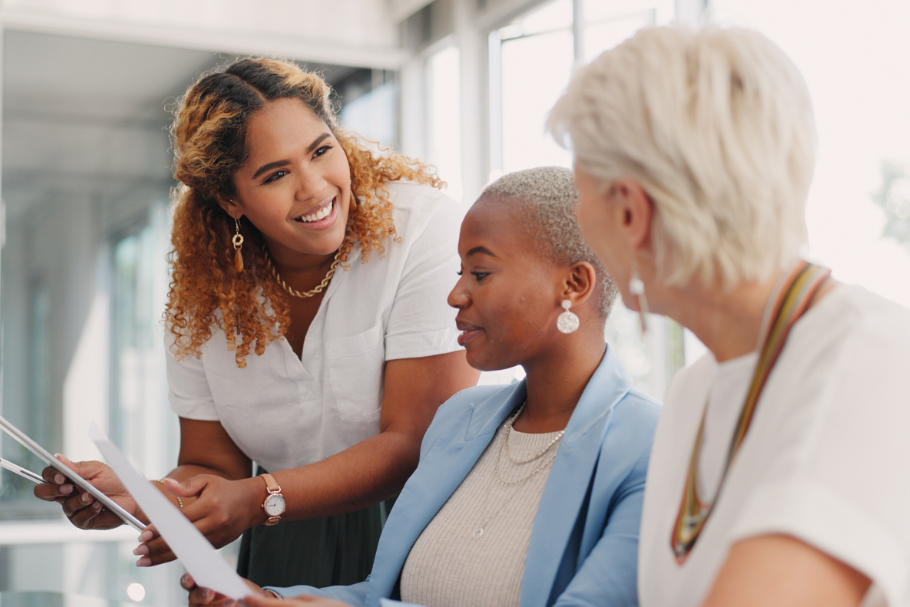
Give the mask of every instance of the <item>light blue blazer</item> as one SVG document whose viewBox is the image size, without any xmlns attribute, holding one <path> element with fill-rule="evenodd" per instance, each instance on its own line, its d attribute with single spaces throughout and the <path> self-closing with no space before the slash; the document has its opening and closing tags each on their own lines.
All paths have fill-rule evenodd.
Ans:
<svg viewBox="0 0 910 607">
<path fill-rule="evenodd" d="M 636 586 L 638 534 L 648 460 L 660 405 L 632 388 L 630 378 L 608 346 L 604 358 L 587 385 L 568 424 L 549 474 L 534 522 L 523 575 L 520 603 L 521 607 L 567 606 L 572 605 L 613 607 L 638 606 Z M 287 597 L 308 594 L 327 596 L 358 606 L 377 607 L 382 599 L 400 599 L 399 578 L 411 548 L 425 528 L 473 468 L 508 415 L 527 397 L 525 381 L 507 386 L 480 386 L 462 391 L 441 406 L 423 440 L 419 466 L 404 487 L 382 532 L 371 575 L 363 583 L 319 589 L 302 586 L 273 589 Z"/>
</svg>

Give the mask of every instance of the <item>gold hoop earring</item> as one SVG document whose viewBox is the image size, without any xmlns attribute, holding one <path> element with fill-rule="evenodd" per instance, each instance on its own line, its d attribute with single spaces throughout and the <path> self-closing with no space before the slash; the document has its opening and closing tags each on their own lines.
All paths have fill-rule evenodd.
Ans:
<svg viewBox="0 0 910 607">
<path fill-rule="evenodd" d="M 235 251 L 234 258 L 234 266 L 237 273 L 242 273 L 244 269 L 242 254 L 241 252 L 244 239 L 240 232 L 240 226 L 239 219 L 235 217 L 235 222 L 236 232 L 232 239 L 232 244 Z"/>
</svg>

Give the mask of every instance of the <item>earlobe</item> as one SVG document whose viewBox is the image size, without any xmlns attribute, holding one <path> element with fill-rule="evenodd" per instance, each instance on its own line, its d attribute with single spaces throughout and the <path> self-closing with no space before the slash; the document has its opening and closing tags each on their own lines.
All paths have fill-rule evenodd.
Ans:
<svg viewBox="0 0 910 607">
<path fill-rule="evenodd" d="M 245 215 L 242 207 L 234 198 L 226 198 L 220 195 L 216 195 L 216 199 L 220 207 L 233 219 L 238 220 Z"/>
<path fill-rule="evenodd" d="M 571 272 L 565 284 L 560 305 L 564 311 L 557 318 L 557 329 L 564 334 L 571 334 L 579 328 L 580 320 L 578 316 L 571 311 L 571 307 L 583 304 L 590 296 L 596 283 L 596 272 L 589 262 L 584 261 L 574 264 L 571 268 Z"/>
</svg>

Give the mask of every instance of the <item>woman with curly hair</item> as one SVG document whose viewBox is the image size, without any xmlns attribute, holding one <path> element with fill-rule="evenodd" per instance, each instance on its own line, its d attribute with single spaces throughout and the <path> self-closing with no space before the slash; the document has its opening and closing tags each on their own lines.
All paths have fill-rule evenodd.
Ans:
<svg viewBox="0 0 910 607">
<path fill-rule="evenodd" d="M 239 571 L 259 583 L 327 585 L 360 581 L 369 571 L 386 511 L 381 501 L 394 497 L 416 466 L 422 437 L 438 406 L 454 393 L 477 382 L 477 373 L 467 365 L 446 295 L 458 277 L 457 232 L 462 214 L 457 205 L 438 190 L 442 183 L 421 163 L 391 152 L 375 155 L 339 126 L 330 98 L 331 89 L 319 76 L 282 61 L 245 58 L 196 82 L 177 109 L 173 130 L 176 178 L 180 181 L 173 222 L 173 274 L 165 317 L 169 346 L 167 366 L 171 407 L 180 417 L 181 441 L 178 465 L 158 486 L 217 548 L 243 534 Z M 80 528 L 116 527 L 121 521 L 62 480 L 38 487 L 37 496 L 61 501 L 66 515 Z M 73 465 L 77 472 L 142 518 L 136 505 L 105 464 L 86 462 Z M 140 536 L 139 566 L 155 565 L 175 558 L 152 528 Z"/>
</svg>

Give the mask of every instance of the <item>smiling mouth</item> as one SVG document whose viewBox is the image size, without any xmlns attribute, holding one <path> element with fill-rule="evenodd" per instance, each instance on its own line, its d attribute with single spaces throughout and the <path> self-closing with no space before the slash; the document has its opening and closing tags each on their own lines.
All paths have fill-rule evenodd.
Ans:
<svg viewBox="0 0 910 607">
<path fill-rule="evenodd" d="M 457 329 L 463 333 L 467 333 L 473 331 L 480 330 L 481 327 L 462 321 L 456 320 L 456 325 Z"/>
<path fill-rule="evenodd" d="M 483 330 L 482 328 L 465 322 L 457 321 L 457 328 L 462 332 L 458 337 L 458 341 L 459 345 L 464 346 L 475 336 L 481 331 Z"/>
<path fill-rule="evenodd" d="M 300 223 L 312 223 L 328 217 L 332 212 L 336 204 L 336 199 L 334 196 L 333 198 L 319 206 L 317 209 L 309 213 L 294 218 L 294 221 Z"/>
</svg>

